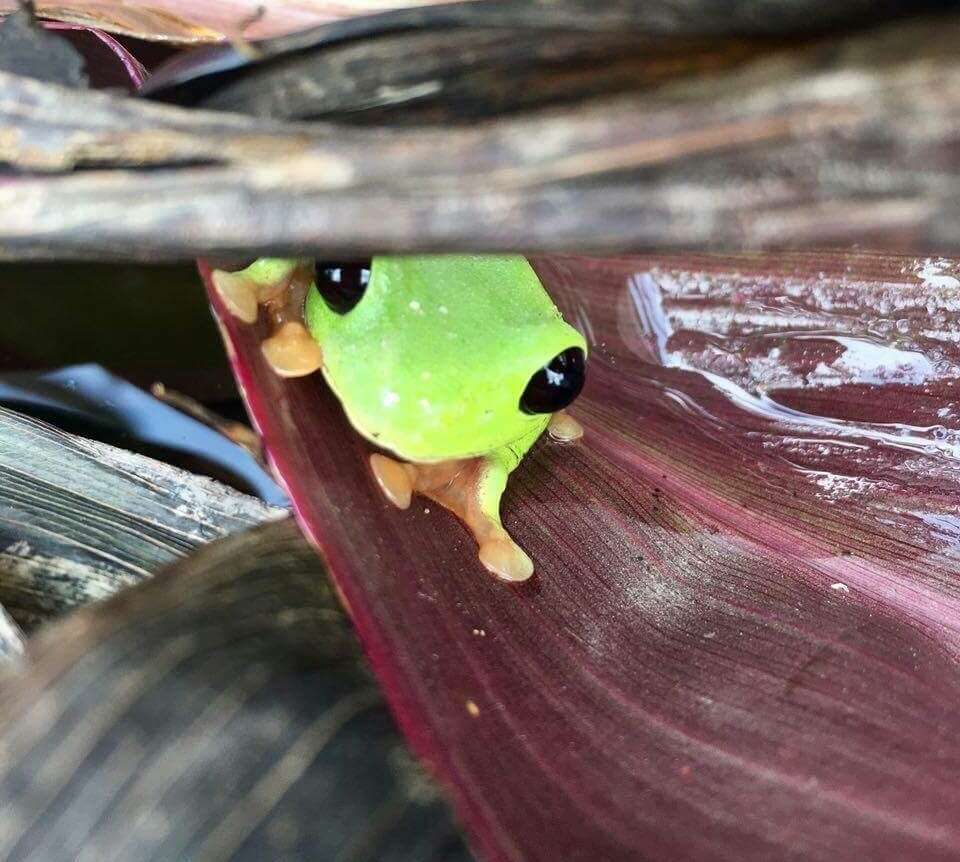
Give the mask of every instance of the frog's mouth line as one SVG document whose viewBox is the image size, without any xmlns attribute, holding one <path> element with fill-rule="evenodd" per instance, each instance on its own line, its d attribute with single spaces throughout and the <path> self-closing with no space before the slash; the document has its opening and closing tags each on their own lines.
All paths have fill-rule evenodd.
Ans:
<svg viewBox="0 0 960 862">
<path fill-rule="evenodd" d="M 452 450 L 439 457 L 413 457 L 401 447 L 391 443 L 382 431 L 364 431 L 360 420 L 356 419 L 341 394 L 328 375 L 325 368 L 322 369 L 324 380 L 334 394 L 350 425 L 362 439 L 366 441 L 373 451 L 399 458 L 412 464 L 435 465 L 453 461 L 459 461 L 482 457 L 493 451 L 508 449 L 519 460 L 528 447 L 522 445 L 531 437 L 539 437 L 547 428 L 552 417 L 548 414 L 532 417 L 529 429 L 501 443 L 478 450 Z"/>
</svg>

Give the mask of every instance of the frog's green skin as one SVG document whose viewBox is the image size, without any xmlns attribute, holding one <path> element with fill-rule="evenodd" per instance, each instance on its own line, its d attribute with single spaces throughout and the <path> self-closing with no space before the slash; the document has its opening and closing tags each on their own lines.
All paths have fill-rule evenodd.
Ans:
<svg viewBox="0 0 960 862">
<path fill-rule="evenodd" d="M 525 414 L 518 404 L 531 377 L 561 352 L 572 347 L 588 350 L 583 336 L 564 321 L 529 263 L 522 256 L 440 256 L 373 257 L 369 284 L 361 301 L 345 315 L 331 310 L 314 286 L 308 294 L 304 311 L 306 325 L 323 350 L 323 374 L 341 402 L 352 425 L 368 440 L 410 462 L 421 464 L 482 456 L 484 463 L 475 491 L 480 510 L 499 527 L 499 502 L 508 476 L 548 425 L 551 416 Z M 276 278 L 290 262 L 263 259 L 247 271 L 257 279 Z"/>
<path fill-rule="evenodd" d="M 566 347 L 586 347 L 582 335 L 565 323 L 528 262 L 523 257 L 449 256 L 417 257 L 374 257 L 370 282 L 360 303 L 344 316 L 330 310 L 315 288 L 308 295 L 305 311 L 306 325 L 323 350 L 323 373 L 343 405 L 352 424 L 362 435 L 410 462 L 429 462 L 483 455 L 505 449 L 504 459 L 517 461 L 545 428 L 550 416 L 524 414 L 518 404 L 530 377 Z"/>
</svg>

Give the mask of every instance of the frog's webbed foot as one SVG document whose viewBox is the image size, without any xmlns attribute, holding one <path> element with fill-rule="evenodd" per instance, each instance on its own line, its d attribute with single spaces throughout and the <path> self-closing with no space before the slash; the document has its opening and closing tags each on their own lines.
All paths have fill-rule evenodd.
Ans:
<svg viewBox="0 0 960 862">
<path fill-rule="evenodd" d="M 499 512 L 500 498 L 505 487 L 508 473 L 505 467 L 493 458 L 482 457 L 429 464 L 404 463 L 380 454 L 373 454 L 370 460 L 374 475 L 381 489 L 390 502 L 402 509 L 408 508 L 413 492 L 423 493 L 458 516 L 472 532 L 479 545 L 479 559 L 488 571 L 504 581 L 525 582 L 533 573 L 533 564 L 528 556 L 513 540 L 501 524 Z"/>
<path fill-rule="evenodd" d="M 286 377 L 307 376 L 322 366 L 322 351 L 303 323 L 303 303 L 312 279 L 311 267 L 305 262 L 293 259 L 261 259 L 245 269 L 237 272 L 215 270 L 211 276 L 214 287 L 229 311 L 241 321 L 251 324 L 256 322 L 261 304 L 265 307 L 270 317 L 271 335 L 260 344 L 264 357 L 277 374 Z"/>
</svg>

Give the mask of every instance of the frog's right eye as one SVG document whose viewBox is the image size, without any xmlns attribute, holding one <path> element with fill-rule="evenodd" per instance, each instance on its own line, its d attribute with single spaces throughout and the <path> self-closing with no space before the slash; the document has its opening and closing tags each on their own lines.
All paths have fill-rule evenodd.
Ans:
<svg viewBox="0 0 960 862">
<path fill-rule="evenodd" d="M 363 297 L 369 282 L 371 273 L 371 263 L 368 259 L 359 261 L 318 261 L 316 268 L 316 287 L 330 309 L 338 314 L 346 314 L 354 308 Z"/>
<path fill-rule="evenodd" d="M 527 414 L 544 414 L 553 413 L 566 407 L 574 401 L 582 390 L 585 380 L 585 353 L 580 347 L 571 347 L 560 353 L 534 374 L 528 383 L 520 399 L 520 409 Z"/>
</svg>

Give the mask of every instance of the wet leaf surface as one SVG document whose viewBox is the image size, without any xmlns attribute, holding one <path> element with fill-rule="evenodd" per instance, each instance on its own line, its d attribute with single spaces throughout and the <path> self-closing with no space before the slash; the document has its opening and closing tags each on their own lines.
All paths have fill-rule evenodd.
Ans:
<svg viewBox="0 0 960 862">
<path fill-rule="evenodd" d="M 483 573 L 469 535 L 450 515 L 424 503 L 397 513 L 381 499 L 366 468 L 366 445 L 347 427 L 340 408 L 319 379 L 281 381 L 262 365 L 255 329 L 224 319 L 238 381 L 306 530 L 323 552 L 401 725 L 414 747 L 442 778 L 479 850 L 488 859 L 955 859 L 960 851 L 957 805 L 960 616 L 956 312 L 960 291 L 956 261 L 855 255 L 794 255 L 777 257 L 553 258 L 535 262 L 566 315 L 592 342 L 588 385 L 574 411 L 587 436 L 572 448 L 542 441 L 514 474 L 505 499 L 505 524 L 536 561 L 538 573 L 526 587 L 508 588 Z"/>
</svg>

